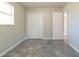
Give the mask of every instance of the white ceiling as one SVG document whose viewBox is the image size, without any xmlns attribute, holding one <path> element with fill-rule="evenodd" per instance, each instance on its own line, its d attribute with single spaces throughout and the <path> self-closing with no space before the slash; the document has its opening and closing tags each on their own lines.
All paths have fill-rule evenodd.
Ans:
<svg viewBox="0 0 79 59">
<path fill-rule="evenodd" d="M 22 5 L 24 5 L 24 7 L 65 7 L 63 6 L 67 3 L 65 2 L 22 2 Z"/>
</svg>

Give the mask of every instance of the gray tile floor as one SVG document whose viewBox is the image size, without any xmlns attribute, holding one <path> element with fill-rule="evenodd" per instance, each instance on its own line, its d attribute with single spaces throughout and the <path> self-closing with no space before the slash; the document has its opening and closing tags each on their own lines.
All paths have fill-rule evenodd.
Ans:
<svg viewBox="0 0 79 59">
<path fill-rule="evenodd" d="M 76 53 L 71 47 L 63 43 L 65 42 L 62 40 L 50 40 L 36 39 L 27 39 L 29 40 L 24 40 L 23 42 L 13 49 L 3 56 L 4 57 L 79 57 L 74 53 Z"/>
</svg>

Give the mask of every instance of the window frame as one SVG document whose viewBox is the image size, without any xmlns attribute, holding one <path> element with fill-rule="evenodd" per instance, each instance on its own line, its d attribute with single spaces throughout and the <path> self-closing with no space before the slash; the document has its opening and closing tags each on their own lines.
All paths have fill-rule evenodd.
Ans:
<svg viewBox="0 0 79 59">
<path fill-rule="evenodd" d="M 11 6 L 11 13 L 10 14 L 3 11 L 0 11 L 0 13 L 4 14 L 11 17 L 11 23 L 5 23 L 1 24 L 0 22 L 0 25 L 15 25 L 14 22 L 14 6 L 9 2 L 3 2 Z M 1 3 L 1 2 L 0 1 L 0 3 Z"/>
</svg>

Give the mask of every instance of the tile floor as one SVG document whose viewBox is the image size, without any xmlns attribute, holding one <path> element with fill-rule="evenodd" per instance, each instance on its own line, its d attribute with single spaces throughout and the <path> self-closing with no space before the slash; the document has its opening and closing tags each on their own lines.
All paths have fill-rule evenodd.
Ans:
<svg viewBox="0 0 79 59">
<path fill-rule="evenodd" d="M 79 57 L 75 54 L 76 52 L 68 45 L 63 43 L 65 42 L 62 40 L 50 40 L 36 39 L 27 39 L 29 40 L 24 40 L 23 42 L 13 49 L 3 56 L 4 57 Z"/>
</svg>

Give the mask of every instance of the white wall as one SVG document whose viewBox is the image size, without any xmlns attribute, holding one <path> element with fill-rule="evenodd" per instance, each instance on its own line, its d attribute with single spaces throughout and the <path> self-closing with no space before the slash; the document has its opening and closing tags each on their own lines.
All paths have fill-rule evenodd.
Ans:
<svg viewBox="0 0 79 59">
<path fill-rule="evenodd" d="M 24 38 L 25 28 L 25 8 L 21 5 L 18 3 L 11 3 L 14 7 L 14 21 L 15 25 L 7 25 L 3 26 L 5 25 L 0 25 L 0 54 L 7 50 L 7 49 L 11 47 Z"/>
<path fill-rule="evenodd" d="M 79 3 L 75 2 L 73 3 L 68 3 L 65 7 L 64 9 L 68 9 L 67 8 L 69 9 L 68 14 L 68 18 L 67 23 L 68 21 L 67 25 L 68 23 L 67 27 L 67 31 L 69 31 L 67 33 L 69 37 L 69 43 L 78 53 L 79 51 Z"/>
<path fill-rule="evenodd" d="M 62 11 L 62 8 L 26 8 L 26 21 L 26 25 L 30 23 L 27 22 L 29 19 L 27 19 L 27 15 L 30 13 L 41 13 L 43 16 L 43 38 L 50 38 L 51 40 L 52 36 L 52 12 L 57 11 Z M 28 30 L 27 32 L 28 26 L 26 26 L 26 37 L 28 34 L 27 35 Z M 32 29 L 32 28 L 31 27 L 31 29 Z M 29 30 L 30 30 L 30 29 L 29 28 Z"/>
</svg>

